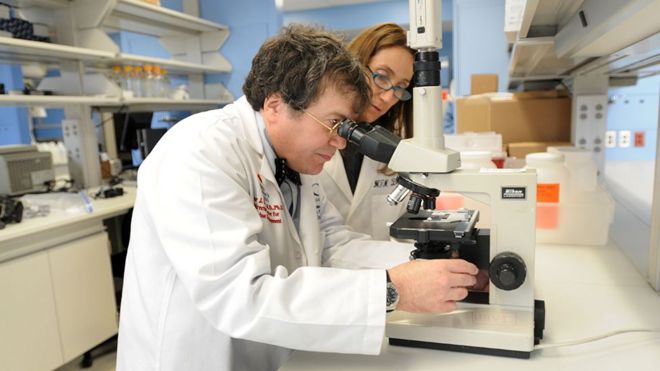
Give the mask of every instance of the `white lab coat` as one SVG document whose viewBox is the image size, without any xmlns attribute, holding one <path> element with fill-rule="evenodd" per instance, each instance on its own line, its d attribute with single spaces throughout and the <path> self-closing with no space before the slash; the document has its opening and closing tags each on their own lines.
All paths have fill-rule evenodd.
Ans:
<svg viewBox="0 0 660 371">
<path fill-rule="evenodd" d="M 385 275 L 382 269 L 320 268 L 326 266 L 353 268 L 388 267 L 407 260 L 409 245 L 371 241 L 343 224 L 341 216 L 326 198 L 315 176 L 302 176 L 299 233 L 282 202 L 283 198 L 264 153 L 257 129 L 255 113 L 244 98 L 224 108 L 193 115 L 175 126 L 164 136 L 139 169 L 138 187 L 127 259 L 121 310 L 117 362 L 118 370 L 244 370 L 259 371 L 276 370 L 289 356 L 292 349 L 327 352 L 377 354 L 380 350 L 385 324 Z"/>
<path fill-rule="evenodd" d="M 351 191 L 343 161 L 340 153 L 336 152 L 332 159 L 325 164 L 324 169 L 320 176 L 321 184 L 329 201 L 335 206 L 345 220 L 346 224 L 350 226 L 356 231 L 367 234 L 378 240 L 390 240 L 388 223 L 394 222 L 406 212 L 407 199 L 395 206 L 389 205 L 386 200 L 387 196 L 397 187 L 396 175 L 386 175 L 377 171 L 384 165 L 365 156 L 362 164 L 354 195 Z"/>
</svg>

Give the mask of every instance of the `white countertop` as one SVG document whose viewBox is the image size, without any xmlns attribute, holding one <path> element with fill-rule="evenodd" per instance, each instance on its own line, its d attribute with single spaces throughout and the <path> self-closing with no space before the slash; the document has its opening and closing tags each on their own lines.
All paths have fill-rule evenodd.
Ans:
<svg viewBox="0 0 660 371">
<path fill-rule="evenodd" d="M 635 269 L 616 245 L 610 244 L 601 247 L 584 246 L 539 245 L 536 252 L 536 297 L 545 301 L 546 311 L 546 326 L 541 344 L 548 344 L 587 338 L 619 330 L 638 328 L 660 328 L 660 293 L 654 291 Z M 338 371 L 395 370 L 399 371 L 456 370 L 597 370 L 660 370 L 660 332 L 650 333 L 627 333 L 584 344 L 551 349 L 535 350 L 530 359 L 526 360 L 444 351 L 390 346 L 385 340 L 380 356 L 373 356 L 318 353 L 298 351 L 280 371 Z"/>
<path fill-rule="evenodd" d="M 136 188 L 123 186 L 124 192 L 122 196 L 106 199 L 92 199 L 93 211 L 90 213 L 83 212 L 75 213 L 69 213 L 62 211 L 52 211 L 48 216 L 23 219 L 20 223 L 7 225 L 4 229 L 0 230 L 0 262 L 6 260 L 25 255 L 64 241 L 68 239 L 80 237 L 93 231 L 102 229 L 101 220 L 109 218 L 124 213 L 134 205 L 136 194 Z"/>
</svg>

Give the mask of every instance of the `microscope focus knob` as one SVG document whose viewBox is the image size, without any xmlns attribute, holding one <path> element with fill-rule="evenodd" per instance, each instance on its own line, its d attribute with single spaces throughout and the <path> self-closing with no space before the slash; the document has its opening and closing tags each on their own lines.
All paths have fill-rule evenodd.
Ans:
<svg viewBox="0 0 660 371">
<path fill-rule="evenodd" d="M 516 289 L 524 283 L 526 276 L 526 266 L 522 258 L 517 254 L 510 252 L 504 252 L 495 256 L 491 262 L 489 269 L 490 280 L 497 288 L 508 291 Z"/>
</svg>

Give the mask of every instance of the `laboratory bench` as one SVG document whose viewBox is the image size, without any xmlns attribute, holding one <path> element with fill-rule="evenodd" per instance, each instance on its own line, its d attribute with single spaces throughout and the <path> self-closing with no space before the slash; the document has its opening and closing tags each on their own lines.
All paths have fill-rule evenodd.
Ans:
<svg viewBox="0 0 660 371">
<path fill-rule="evenodd" d="M 654 291 L 615 244 L 610 243 L 605 246 L 539 245 L 536 251 L 536 297 L 545 301 L 546 314 L 545 333 L 540 345 L 546 345 L 584 339 L 594 340 L 585 343 L 562 347 L 535 350 L 529 359 L 518 359 L 426 349 L 390 346 L 385 339 L 379 356 L 322 353 L 297 351 L 279 371 L 363 371 L 374 370 L 419 371 L 442 370 L 533 370 L 537 371 L 576 370 L 660 370 L 660 293 Z M 631 329 L 655 329 L 655 332 L 628 332 L 596 340 L 598 336 Z"/>
<path fill-rule="evenodd" d="M 117 333 L 117 311 L 114 283 L 110 258 L 110 242 L 103 220 L 124 214 L 134 206 L 136 188 L 124 187 L 124 195 L 112 198 L 91 200 L 92 212 L 67 213 L 61 210 L 52 210 L 47 216 L 24 219 L 19 224 L 8 224 L 0 233 L 0 327 L 2 331 L 0 338 L 1 369 L 13 370 L 25 369 L 36 370 L 54 369 L 81 355 Z"/>
</svg>

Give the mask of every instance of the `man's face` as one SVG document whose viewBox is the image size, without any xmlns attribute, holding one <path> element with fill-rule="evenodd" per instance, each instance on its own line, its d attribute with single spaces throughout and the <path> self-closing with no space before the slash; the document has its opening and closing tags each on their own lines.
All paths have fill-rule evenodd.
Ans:
<svg viewBox="0 0 660 371">
<path fill-rule="evenodd" d="M 296 111 L 284 102 L 280 94 L 274 94 L 267 98 L 262 111 L 270 139 L 278 156 L 286 159 L 289 167 L 303 174 L 319 174 L 323 168 L 324 163 L 330 160 L 337 149 L 343 149 L 346 145 L 345 139 L 330 133 L 328 128 L 333 127 L 335 122 L 348 118 L 355 119 L 356 116 L 352 110 L 352 106 L 355 94 L 351 92 L 342 92 L 329 85 L 317 100 L 305 109 L 306 113 Z M 318 122 L 314 118 L 322 122 L 325 126 Z"/>
</svg>

